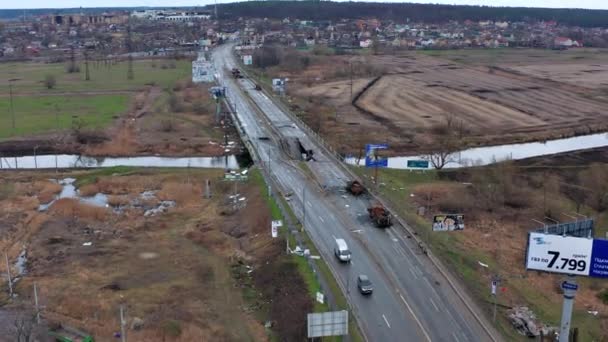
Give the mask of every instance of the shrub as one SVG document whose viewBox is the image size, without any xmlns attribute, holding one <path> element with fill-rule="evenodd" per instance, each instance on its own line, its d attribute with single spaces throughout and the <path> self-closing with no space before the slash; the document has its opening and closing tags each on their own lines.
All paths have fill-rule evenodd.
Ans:
<svg viewBox="0 0 608 342">
<path fill-rule="evenodd" d="M 44 81 L 44 85 L 45 85 L 47 89 L 53 89 L 56 85 L 56 78 L 54 75 L 48 74 L 45 77 Z"/>
<path fill-rule="evenodd" d="M 600 299 L 603 303 L 608 305 L 608 289 L 603 289 L 602 291 L 598 292 L 596 296 Z"/>
<path fill-rule="evenodd" d="M 160 123 L 160 130 L 164 132 L 170 132 L 174 130 L 175 128 L 175 126 L 173 120 L 169 120 L 167 119 L 165 120 L 161 120 Z"/>
</svg>

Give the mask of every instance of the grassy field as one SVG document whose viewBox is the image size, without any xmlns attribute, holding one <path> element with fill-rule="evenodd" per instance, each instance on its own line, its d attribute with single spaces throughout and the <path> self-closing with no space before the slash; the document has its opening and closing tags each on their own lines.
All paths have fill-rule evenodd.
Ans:
<svg viewBox="0 0 608 342">
<path fill-rule="evenodd" d="M 81 122 L 84 128 L 100 128 L 109 124 L 114 118 L 127 110 L 129 99 L 128 95 L 98 95 L 94 96 L 14 96 L 13 105 L 15 116 L 15 131 L 12 127 L 12 117 L 10 110 L 9 98 L 0 96 L 0 139 L 23 135 L 40 133 L 48 131 L 68 129 L 76 122 Z"/>
<path fill-rule="evenodd" d="M 472 219 L 467 221 L 467 232 L 463 233 L 431 233 L 430 218 L 417 215 L 416 208 L 424 205 L 424 200 L 415 200 L 420 194 L 421 187 L 433 188 L 437 189 L 460 184 L 440 179 L 435 171 L 426 172 L 388 169 L 379 169 L 379 182 L 385 184 L 377 190 L 398 209 L 399 213 L 414 229 L 423 240 L 430 244 L 431 248 L 463 282 L 490 318 L 492 314 L 492 298 L 488 290 L 489 277 L 496 272 L 500 272 L 504 278 L 503 285 L 506 289 L 506 294 L 499 296 L 499 303 L 508 306 L 527 305 L 536 313 L 540 320 L 554 326 L 559 325 L 561 310 L 561 296 L 557 294 L 554 285 L 561 277 L 557 276 L 533 274 L 524 270 L 522 262 L 523 254 L 509 248 L 518 243 L 506 238 L 500 248 L 488 249 L 487 232 L 478 232 L 480 224 L 474 223 Z M 573 327 L 579 327 L 579 338 L 584 341 L 602 340 L 601 314 L 597 317 L 588 314 L 584 307 L 594 300 L 593 293 L 602 287 L 598 280 L 588 279 L 581 279 L 581 287 L 586 293 L 580 293 L 573 316 Z M 522 336 L 517 334 L 506 318 L 506 309 L 499 308 L 497 327 L 508 340 L 528 340 Z M 372 176 L 371 170 L 353 167 L 354 171 L 365 179 Z M 479 267 L 479 260 L 490 266 L 485 271 Z M 508 221 L 504 220 L 499 224 L 512 225 Z M 479 220 L 479 215 L 468 214 Z M 511 265 L 505 268 L 505 263 Z M 477 243 L 481 246 L 473 247 Z"/>
<path fill-rule="evenodd" d="M 4 76 L 0 80 L 0 88 L 5 90 L 8 95 L 8 79 L 20 79 L 11 83 L 14 93 L 50 93 L 83 92 L 122 91 L 142 89 L 146 84 L 155 84 L 165 88 L 171 86 L 178 80 L 191 75 L 191 64 L 189 60 L 135 60 L 133 64 L 134 80 L 127 80 L 127 71 L 128 63 L 124 61 L 111 65 L 104 65 L 103 63 L 89 62 L 90 80 L 85 81 L 85 65 L 80 63 L 80 73 L 66 73 L 66 63 L 49 64 L 37 63 L 12 63 L 0 64 L 0 74 Z M 47 74 L 56 77 L 56 86 L 51 90 L 47 89 L 43 82 Z"/>
</svg>

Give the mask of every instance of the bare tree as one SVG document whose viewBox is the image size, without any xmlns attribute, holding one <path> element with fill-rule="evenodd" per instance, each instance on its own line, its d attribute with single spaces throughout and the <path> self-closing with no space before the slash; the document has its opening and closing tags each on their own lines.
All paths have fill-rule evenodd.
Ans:
<svg viewBox="0 0 608 342">
<path fill-rule="evenodd" d="M 429 153 L 425 157 L 435 169 L 441 169 L 451 162 L 455 161 L 455 152 L 457 152 L 461 145 L 461 141 L 458 134 L 456 125 L 454 122 L 454 117 L 451 115 L 447 115 L 444 123 L 434 127 L 434 138 Z M 460 130 L 462 130 L 462 123 L 460 126 Z"/>
</svg>

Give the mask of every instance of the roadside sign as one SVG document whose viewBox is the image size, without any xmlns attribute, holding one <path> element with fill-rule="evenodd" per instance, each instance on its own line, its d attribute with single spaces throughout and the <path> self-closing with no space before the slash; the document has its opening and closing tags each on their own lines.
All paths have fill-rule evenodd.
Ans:
<svg viewBox="0 0 608 342">
<path fill-rule="evenodd" d="M 316 298 L 317 302 L 318 302 L 322 304 L 324 303 L 324 294 L 320 292 L 316 292 Z"/>
<path fill-rule="evenodd" d="M 567 290 L 571 290 L 576 291 L 578 288 L 578 284 L 567 282 L 569 281 L 563 281 L 561 285 L 562 289 Z"/>
<path fill-rule="evenodd" d="M 407 160 L 407 168 L 415 168 L 428 169 L 429 167 L 429 161 L 427 160 Z"/>
<path fill-rule="evenodd" d="M 271 223 L 271 234 L 273 238 L 279 237 L 278 236 L 278 228 L 282 226 L 283 224 L 281 220 L 273 220 Z"/>
<path fill-rule="evenodd" d="M 365 165 L 367 167 L 388 167 L 388 160 L 386 157 L 382 157 L 378 155 L 378 151 L 388 149 L 388 144 L 366 144 Z"/>
<path fill-rule="evenodd" d="M 494 280 L 493 282 L 492 280 L 491 287 L 491 293 L 492 295 L 496 295 L 497 283 L 498 282 Z"/>
<path fill-rule="evenodd" d="M 445 231 L 464 230 L 464 215 L 460 214 L 444 214 L 442 215 L 435 215 L 433 218 L 432 231 Z"/>
<path fill-rule="evenodd" d="M 595 277 L 608 278 L 608 240 L 593 239 L 547 234 L 532 232 L 529 235 L 526 259 L 526 269 L 573 275 L 578 275 Z"/>
<path fill-rule="evenodd" d="M 344 310 L 342 311 L 338 311 L 318 313 L 307 313 L 307 337 L 310 338 L 328 336 L 339 336 L 348 335 L 348 311 Z"/>
</svg>

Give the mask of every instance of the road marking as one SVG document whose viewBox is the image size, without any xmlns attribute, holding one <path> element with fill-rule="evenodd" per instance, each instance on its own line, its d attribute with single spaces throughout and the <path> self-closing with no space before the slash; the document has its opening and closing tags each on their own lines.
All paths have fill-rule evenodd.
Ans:
<svg viewBox="0 0 608 342">
<path fill-rule="evenodd" d="M 415 279 L 418 279 L 418 277 L 415 272 L 414 272 L 412 268 L 408 268 L 409 270 L 412 274 Z"/>
<path fill-rule="evenodd" d="M 307 201 L 307 205 L 311 207 L 312 207 L 312 205 L 310 201 Z"/>
<path fill-rule="evenodd" d="M 417 316 L 414 313 L 410 306 L 405 299 L 400 293 L 399 295 L 400 297 L 402 301 L 403 301 L 411 315 L 412 315 L 422 331 L 427 341 L 432 342 L 432 341 L 428 334 L 421 323 Z"/>
<path fill-rule="evenodd" d="M 460 341 L 457 336 L 455 332 L 452 332 L 452 336 L 453 336 L 456 342 L 459 342 Z"/>
<path fill-rule="evenodd" d="M 385 322 L 388 327 L 388 328 L 392 328 L 391 327 L 385 315 L 383 314 L 382 316 Z"/>
<path fill-rule="evenodd" d="M 362 229 L 356 229 L 358 230 L 353 230 L 350 232 L 357 233 L 362 233 Z"/>
<path fill-rule="evenodd" d="M 429 299 L 431 303 L 436 310 L 436 311 L 440 311 L 438 307 L 435 303 L 431 297 L 429 297 Z"/>
<path fill-rule="evenodd" d="M 320 216 L 319 215 L 319 219 L 324 223 L 325 223 L 324 219 Z"/>
<path fill-rule="evenodd" d="M 332 234 L 333 239 L 336 240 L 336 239 L 335 235 Z"/>
</svg>

